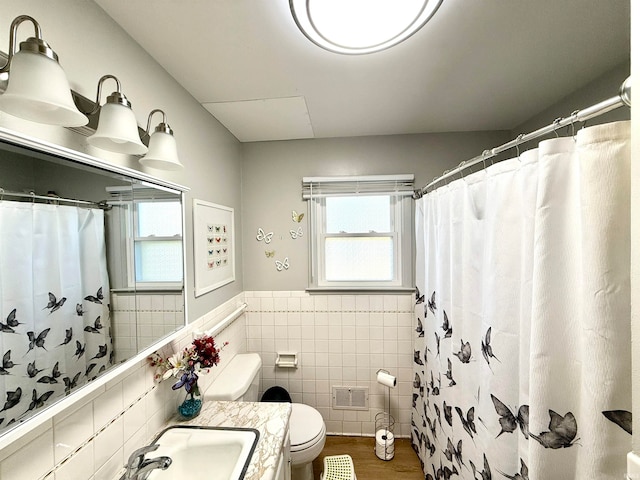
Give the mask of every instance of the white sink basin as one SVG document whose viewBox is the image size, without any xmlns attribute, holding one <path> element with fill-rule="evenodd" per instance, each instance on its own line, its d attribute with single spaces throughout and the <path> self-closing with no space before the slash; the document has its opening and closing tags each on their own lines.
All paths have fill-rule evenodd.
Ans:
<svg viewBox="0 0 640 480">
<path fill-rule="evenodd" d="M 148 480 L 161 480 L 176 479 L 239 480 L 243 479 L 259 437 L 259 433 L 256 429 L 195 426 L 174 426 L 166 429 L 158 435 L 153 443 L 160 445 L 158 449 L 148 454 L 147 458 L 167 456 L 173 461 L 167 470 L 153 470 L 149 476 Z"/>
</svg>

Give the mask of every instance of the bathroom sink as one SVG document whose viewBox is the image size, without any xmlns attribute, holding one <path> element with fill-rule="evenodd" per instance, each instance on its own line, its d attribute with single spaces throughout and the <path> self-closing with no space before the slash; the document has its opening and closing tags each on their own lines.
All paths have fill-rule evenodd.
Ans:
<svg viewBox="0 0 640 480">
<path fill-rule="evenodd" d="M 243 480 L 259 437 L 259 433 L 256 429 L 244 428 L 193 426 L 172 426 L 162 431 L 156 438 L 153 443 L 161 446 L 146 458 L 162 456 L 169 456 L 173 461 L 167 470 L 153 470 L 147 480 L 189 479 L 226 480 Z"/>
</svg>

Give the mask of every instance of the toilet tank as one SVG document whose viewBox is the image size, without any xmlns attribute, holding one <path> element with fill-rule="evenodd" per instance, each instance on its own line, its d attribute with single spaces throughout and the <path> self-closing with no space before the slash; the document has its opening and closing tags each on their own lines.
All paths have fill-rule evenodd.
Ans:
<svg viewBox="0 0 640 480">
<path fill-rule="evenodd" d="M 233 401 L 247 401 L 254 402 L 258 401 L 259 385 L 261 362 L 260 356 L 256 353 L 248 353 L 244 354 L 236 354 L 208 388 L 204 393 L 203 400 Z"/>
</svg>

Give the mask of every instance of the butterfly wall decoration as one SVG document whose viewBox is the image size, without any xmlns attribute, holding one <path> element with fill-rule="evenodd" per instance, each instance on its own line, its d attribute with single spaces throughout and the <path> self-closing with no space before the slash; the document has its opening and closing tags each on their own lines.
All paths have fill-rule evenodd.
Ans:
<svg viewBox="0 0 640 480">
<path fill-rule="evenodd" d="M 273 258 L 275 255 L 275 250 L 270 250 L 272 251 L 265 251 L 265 256 L 268 258 Z"/>
<path fill-rule="evenodd" d="M 301 226 L 296 230 L 289 230 L 290 235 L 292 239 L 296 239 L 303 236 L 303 230 Z"/>
<path fill-rule="evenodd" d="M 262 228 L 258 228 L 256 238 L 257 241 L 264 241 L 265 244 L 270 244 L 272 240 L 273 236 L 273 232 L 271 232 L 265 233 L 265 232 Z"/>
<path fill-rule="evenodd" d="M 283 261 L 275 260 L 276 270 L 279 271 L 288 270 L 290 265 L 289 266 L 289 261 L 288 257 L 285 257 Z"/>
<path fill-rule="evenodd" d="M 297 223 L 300 223 L 304 217 L 304 213 L 298 213 L 294 210 L 292 210 L 292 220 Z"/>
</svg>

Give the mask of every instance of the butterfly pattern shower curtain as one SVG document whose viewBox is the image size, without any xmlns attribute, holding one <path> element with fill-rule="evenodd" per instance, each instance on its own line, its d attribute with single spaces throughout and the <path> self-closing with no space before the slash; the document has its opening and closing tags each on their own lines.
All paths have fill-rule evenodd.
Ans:
<svg viewBox="0 0 640 480">
<path fill-rule="evenodd" d="M 453 182 L 424 196 L 416 203 L 417 277 L 412 443 L 422 461 L 426 480 L 443 478 L 541 480 L 620 480 L 626 472 L 626 453 L 631 450 L 631 362 L 629 273 L 630 253 L 630 125 L 626 121 L 582 129 L 575 138 L 558 138 L 541 142 L 538 148 Z"/>
<path fill-rule="evenodd" d="M 1 364 L 0 371 L 0 427 L 5 426 L 67 394 L 94 378 L 110 364 L 112 351 L 109 315 L 109 286 L 107 273 L 103 210 L 68 206 L 0 201 L 0 343 Z"/>
</svg>

